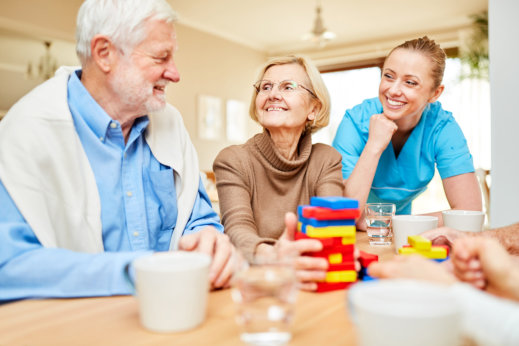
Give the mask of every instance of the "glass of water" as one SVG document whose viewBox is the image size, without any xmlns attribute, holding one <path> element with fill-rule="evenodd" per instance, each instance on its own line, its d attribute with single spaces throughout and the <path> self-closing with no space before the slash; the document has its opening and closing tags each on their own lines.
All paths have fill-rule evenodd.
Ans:
<svg viewBox="0 0 519 346">
<path fill-rule="evenodd" d="M 389 203 L 366 203 L 365 208 L 364 215 L 367 228 L 366 227 L 370 245 L 392 245 L 392 233 L 391 224 L 392 218 L 395 214 L 396 210 L 395 204 Z"/>
<path fill-rule="evenodd" d="M 237 274 L 231 294 L 236 305 L 237 311 L 236 321 L 242 327 L 241 340 L 248 345 L 285 345 L 291 340 L 291 333 L 290 329 L 293 318 L 295 302 L 297 297 L 297 282 L 293 265 L 288 261 L 259 261 L 251 265 Z"/>
</svg>

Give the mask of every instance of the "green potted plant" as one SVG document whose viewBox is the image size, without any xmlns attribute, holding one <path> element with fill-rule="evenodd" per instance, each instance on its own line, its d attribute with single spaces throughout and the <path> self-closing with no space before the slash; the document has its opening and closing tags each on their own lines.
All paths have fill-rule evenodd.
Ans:
<svg viewBox="0 0 519 346">
<path fill-rule="evenodd" d="M 488 80 L 489 76 L 489 60 L 488 37 L 488 11 L 483 12 L 472 16 L 473 22 L 473 27 L 472 34 L 468 37 L 465 48 L 460 51 L 460 59 L 467 68 L 462 74 L 460 78 L 469 78 L 484 79 Z"/>
</svg>

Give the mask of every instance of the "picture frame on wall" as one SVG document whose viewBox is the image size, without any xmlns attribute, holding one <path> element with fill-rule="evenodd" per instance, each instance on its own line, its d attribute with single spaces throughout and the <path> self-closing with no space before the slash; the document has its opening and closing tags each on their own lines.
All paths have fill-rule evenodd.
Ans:
<svg viewBox="0 0 519 346">
<path fill-rule="evenodd" d="M 223 130 L 223 122 L 222 109 L 223 103 L 221 98 L 207 95 L 198 95 L 198 136 L 200 139 L 211 140 L 217 140 L 221 139 Z"/>
<path fill-rule="evenodd" d="M 230 99 L 226 103 L 226 136 L 229 141 L 244 143 L 247 139 L 247 117 L 248 117 L 246 104 L 242 101 Z"/>
</svg>

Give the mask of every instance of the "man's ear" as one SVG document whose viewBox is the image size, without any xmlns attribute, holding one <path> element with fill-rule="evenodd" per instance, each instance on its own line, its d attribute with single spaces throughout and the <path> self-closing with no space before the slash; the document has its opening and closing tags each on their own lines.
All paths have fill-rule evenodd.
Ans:
<svg viewBox="0 0 519 346">
<path fill-rule="evenodd" d="M 444 89 L 444 85 L 443 84 L 436 88 L 436 89 L 433 94 L 430 98 L 428 102 L 431 103 L 435 102 L 441 95 L 443 93 Z"/>
<path fill-rule="evenodd" d="M 92 58 L 97 66 L 104 72 L 110 72 L 112 68 L 116 58 L 117 50 L 110 39 L 105 36 L 101 35 L 95 35 L 91 41 L 91 46 Z"/>
</svg>

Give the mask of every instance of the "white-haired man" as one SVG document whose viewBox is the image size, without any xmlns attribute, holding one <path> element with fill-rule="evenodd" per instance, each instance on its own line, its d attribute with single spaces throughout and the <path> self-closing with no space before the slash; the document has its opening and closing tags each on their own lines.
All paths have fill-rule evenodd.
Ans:
<svg viewBox="0 0 519 346">
<path fill-rule="evenodd" d="M 79 10 L 77 24 L 77 52 L 81 62 L 81 69 L 62 68 L 54 77 L 33 90 L 12 107 L 0 124 L 0 301 L 37 297 L 61 297 L 98 296 L 131 293 L 123 274 L 123 268 L 135 258 L 151 252 L 181 249 L 206 252 L 213 256 L 210 277 L 213 287 L 225 287 L 232 273 L 235 252 L 226 235 L 200 181 L 197 156 L 178 111 L 165 101 L 165 87 L 170 82 L 179 82 L 179 75 L 173 57 L 176 49 L 175 14 L 165 0 L 86 0 Z"/>
</svg>

